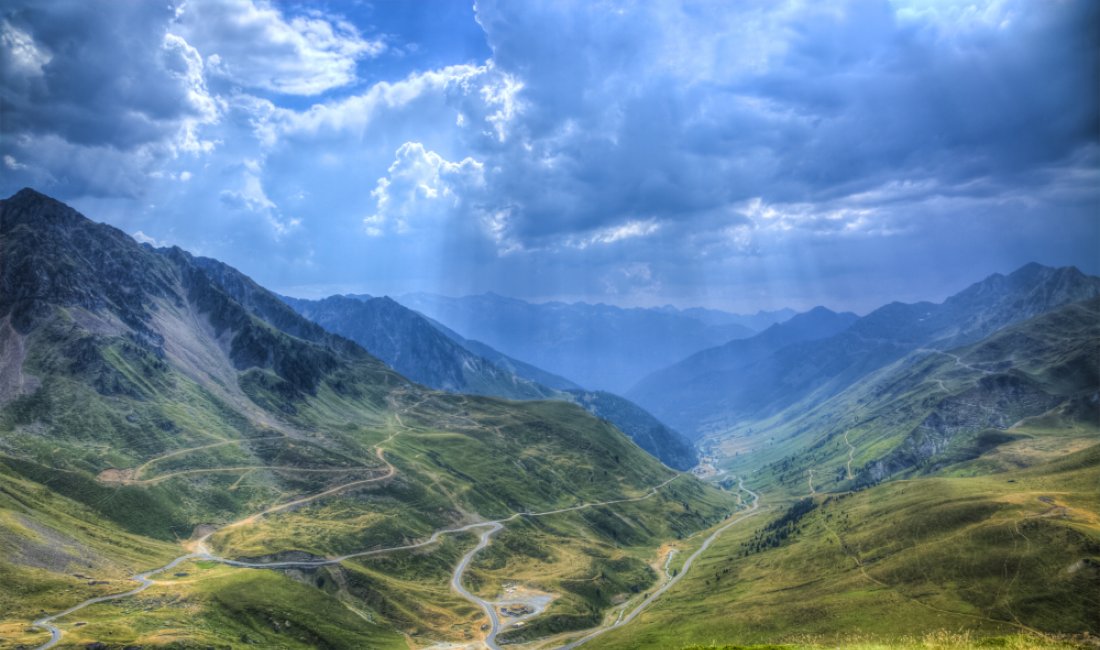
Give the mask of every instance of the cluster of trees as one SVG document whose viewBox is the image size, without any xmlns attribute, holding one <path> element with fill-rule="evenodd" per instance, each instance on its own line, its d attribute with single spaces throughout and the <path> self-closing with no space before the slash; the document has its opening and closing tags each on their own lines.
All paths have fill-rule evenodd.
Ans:
<svg viewBox="0 0 1100 650">
<path fill-rule="evenodd" d="M 788 537 L 801 531 L 800 520 L 816 508 L 817 504 L 814 499 L 808 497 L 800 500 L 791 505 L 782 515 L 762 528 L 755 531 L 753 537 L 740 545 L 738 557 L 745 557 L 749 555 L 780 546 Z"/>
</svg>

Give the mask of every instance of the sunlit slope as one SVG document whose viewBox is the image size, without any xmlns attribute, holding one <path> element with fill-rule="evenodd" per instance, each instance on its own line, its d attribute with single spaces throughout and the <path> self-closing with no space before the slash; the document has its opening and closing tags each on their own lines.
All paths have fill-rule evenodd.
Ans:
<svg viewBox="0 0 1100 650">
<path fill-rule="evenodd" d="M 759 475 L 763 487 L 794 495 L 809 493 L 811 484 L 819 491 L 865 486 L 893 477 L 933 472 L 977 456 L 986 450 L 1005 443 L 1042 450 L 1047 434 L 1028 428 L 1029 419 L 1044 415 L 1070 428 L 1065 435 L 1085 443 L 1093 433 L 1072 433 L 1075 423 L 1092 427 L 1100 417 L 1100 406 L 1094 397 L 1100 389 L 1100 300 L 1094 299 L 1066 306 L 1006 328 L 975 344 L 950 350 L 922 349 L 853 385 L 850 389 L 816 406 L 796 405 L 767 420 L 745 423 L 735 434 L 711 443 L 729 456 L 737 448 L 742 454 L 728 462 L 736 470 L 766 466 Z"/>
<path fill-rule="evenodd" d="M 24 515 L 43 522 L 42 502 L 61 499 L 73 513 L 46 523 L 78 541 L 90 529 L 106 529 L 93 546 L 110 580 L 159 565 L 184 543 L 210 532 L 209 549 L 228 559 L 321 558 L 422 543 L 416 550 L 381 553 L 311 569 L 257 570 L 189 562 L 155 578 L 158 584 L 131 598 L 94 605 L 60 621 L 66 643 L 158 644 L 172 642 L 299 647 L 386 647 L 408 634 L 415 645 L 477 638 L 485 615 L 449 588 L 456 561 L 475 544 L 474 533 L 432 534 L 474 522 L 610 502 L 540 519 L 544 577 L 538 586 L 556 595 L 550 613 L 569 625 L 584 625 L 619 593 L 646 588 L 656 577 L 645 569 L 661 542 L 711 525 L 733 510 L 732 498 L 687 476 L 678 477 L 616 430 L 573 404 L 510 401 L 443 394 L 412 384 L 358 347 L 301 318 L 274 296 L 229 267 L 175 250 L 142 248 L 118 230 L 95 224 L 47 197 L 26 190 L 0 205 L 0 244 L 3 248 L 0 354 L 0 471 L 6 481 L 37 497 L 2 504 L 4 539 L 27 537 Z M 35 615 L 79 603 L 88 590 L 54 593 L 38 607 L 35 594 L 52 584 L 75 584 L 71 562 L 36 568 L 17 553 L 8 556 L 2 569 L 13 578 L 19 604 L 0 615 L 13 643 L 38 643 L 46 634 L 26 628 Z M 508 576 L 526 552 L 508 541 L 509 527 L 531 525 L 522 517 L 510 519 L 489 565 L 472 570 L 468 587 L 494 590 L 505 580 L 533 581 L 532 575 Z M 586 573 L 601 595 L 572 589 L 566 584 L 578 571 Z M 151 549 L 143 559 L 133 552 L 134 545 Z"/>
<path fill-rule="evenodd" d="M 829 648 L 858 642 L 907 643 L 938 631 L 965 632 L 945 640 L 1042 634 L 1096 634 L 1100 629 L 1100 494 L 1100 446 L 1094 446 L 1024 469 L 973 477 L 934 477 L 888 482 L 860 492 L 816 496 L 794 504 L 779 504 L 749 527 L 732 530 L 701 559 L 693 571 L 633 624 L 592 642 L 598 648 L 680 647 L 692 643 L 819 643 Z M 1003 462 L 1006 451 L 997 449 L 978 460 L 991 463 Z"/>
</svg>

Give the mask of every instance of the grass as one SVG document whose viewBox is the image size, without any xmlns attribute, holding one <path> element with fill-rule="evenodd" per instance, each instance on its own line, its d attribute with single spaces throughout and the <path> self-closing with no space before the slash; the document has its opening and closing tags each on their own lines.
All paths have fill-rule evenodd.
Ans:
<svg viewBox="0 0 1100 650">
<path fill-rule="evenodd" d="M 848 635 L 829 639 L 809 637 L 790 643 L 778 644 L 730 645 L 696 645 L 682 646 L 680 650 L 819 650 L 839 648 L 850 650 L 982 650 L 996 648 L 1011 650 L 1076 650 L 1087 646 L 1087 639 L 1037 637 L 1033 635 L 1013 635 L 997 637 L 977 637 L 967 632 L 957 632 L 945 630 L 939 630 L 922 635 L 901 637 L 885 642 L 859 635 Z"/>
<path fill-rule="evenodd" d="M 163 646 L 175 643 L 193 647 L 243 648 L 248 647 L 311 648 L 406 648 L 403 637 L 383 622 L 374 622 L 348 608 L 335 596 L 313 586 L 275 572 L 232 569 L 221 567 L 205 569 L 184 565 L 177 571 L 188 575 L 154 587 L 132 598 L 94 605 L 64 619 L 65 643 L 78 646 L 99 641 L 115 648 L 130 645 Z"/>
<path fill-rule="evenodd" d="M 61 564 L 32 567 L 17 555 L 0 567 L 10 584 L 2 624 L 17 625 L 93 596 L 130 589 L 127 576 L 169 560 L 199 524 L 227 524 L 268 507 L 385 471 L 375 449 L 380 445 L 397 476 L 332 494 L 216 534 L 209 543 L 223 555 L 241 557 L 328 556 L 419 541 L 439 529 L 473 521 L 643 496 L 674 474 L 609 425 L 566 403 L 530 403 L 429 392 L 411 385 L 370 359 L 346 359 L 312 384 L 307 369 L 292 386 L 270 370 L 253 369 L 241 374 L 211 356 L 217 343 L 193 344 L 211 374 L 206 379 L 178 361 L 187 355 L 176 348 L 165 358 L 123 336 L 87 333 L 76 323 L 86 317 L 63 309 L 33 333 L 27 369 L 42 380 L 42 389 L 0 409 L 0 474 L 27 490 L 66 502 L 76 515 L 56 524 L 63 534 L 93 526 L 109 531 L 96 551 L 105 558 L 93 573 L 116 581 L 90 586 Z M 161 645 L 184 642 L 233 647 L 246 638 L 273 645 L 360 647 L 374 637 L 461 641 L 477 636 L 484 614 L 450 590 L 450 570 L 474 540 L 462 534 L 420 551 L 358 559 L 306 575 L 195 566 L 185 572 L 202 578 L 166 581 L 138 596 L 80 610 L 86 626 L 65 620 L 66 641 Z M 529 521 L 513 520 L 467 573 L 467 585 L 493 597 L 504 582 L 525 582 L 561 594 L 543 624 L 551 632 L 567 619 L 573 628 L 598 620 L 620 595 L 634 593 L 655 582 L 656 551 L 667 539 L 687 536 L 720 520 L 736 506 L 733 496 L 685 476 L 651 499 Z M 334 608 L 332 603 L 370 626 L 320 624 L 317 612 Z M 10 506 L 0 507 L 0 540 L 26 537 Z M 301 637 L 273 636 L 265 617 L 284 610 Z M 109 469 L 133 471 L 143 484 L 103 483 L 96 474 Z M 287 346 L 285 359 L 295 367 L 308 361 L 274 331 L 255 332 Z M 532 543 L 547 550 L 543 576 L 528 571 Z M 144 556 L 114 546 L 119 543 L 157 548 Z M 161 314 L 175 318 L 179 306 L 164 303 Z"/>
<path fill-rule="evenodd" d="M 598 638 L 593 648 L 674 647 L 715 640 L 736 640 L 740 643 L 790 643 L 797 647 L 815 647 L 858 635 L 868 647 L 997 647 L 995 638 L 1025 635 L 1006 647 L 1026 647 L 1041 635 L 1100 633 L 1100 596 L 1095 588 L 1100 572 L 1100 444 L 1053 461 L 993 476 L 925 478 L 887 483 L 861 492 L 816 496 L 814 509 L 794 521 L 789 537 L 777 546 L 758 550 L 754 541 L 767 531 L 767 519 L 730 531 L 703 556 L 687 576 L 633 624 Z M 938 630 L 958 630 L 962 636 L 946 638 L 942 645 L 921 646 Z M 787 510 L 775 508 L 772 521 L 781 520 Z M 1053 641 L 1041 647 L 1069 647 Z"/>
</svg>

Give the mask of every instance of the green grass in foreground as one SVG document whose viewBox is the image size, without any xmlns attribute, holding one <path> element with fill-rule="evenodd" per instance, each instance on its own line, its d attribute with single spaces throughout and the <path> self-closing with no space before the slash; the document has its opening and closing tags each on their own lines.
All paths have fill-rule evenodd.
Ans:
<svg viewBox="0 0 1100 650">
<path fill-rule="evenodd" d="M 842 648 L 846 650 L 983 650 L 992 649 L 1015 650 L 1074 650 L 1096 646 L 1083 637 L 1063 639 L 1030 635 L 1015 635 L 992 637 L 976 637 L 966 632 L 952 632 L 940 630 L 917 637 L 901 637 L 888 643 L 859 636 L 849 636 L 827 641 L 809 638 L 785 644 L 721 645 L 698 645 L 684 646 L 679 650 L 820 650 Z"/>
<path fill-rule="evenodd" d="M 977 477 L 929 478 L 887 483 L 865 491 L 833 496 L 817 495 L 814 509 L 786 524 L 786 536 L 773 546 L 765 525 L 786 511 L 785 505 L 725 534 L 697 563 L 688 575 L 633 623 L 592 641 L 593 648 L 681 647 L 695 642 L 788 643 L 848 648 L 855 638 L 869 647 L 997 647 L 996 637 L 1024 636 L 1002 647 L 1040 647 L 1033 634 L 1100 634 L 1100 492 L 1100 444 L 1058 459 L 1027 469 Z M 969 640 L 926 646 L 926 635 L 941 630 L 957 630 Z"/>
</svg>

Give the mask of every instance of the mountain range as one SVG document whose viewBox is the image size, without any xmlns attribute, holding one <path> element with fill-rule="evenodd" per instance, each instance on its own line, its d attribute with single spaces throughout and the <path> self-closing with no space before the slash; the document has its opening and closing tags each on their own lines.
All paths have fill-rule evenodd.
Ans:
<svg viewBox="0 0 1100 650">
<path fill-rule="evenodd" d="M 400 296 L 396 299 L 404 305 L 441 323 L 465 337 L 483 342 L 507 355 L 566 378 L 586 388 L 623 393 L 646 373 L 675 362 L 696 351 L 756 333 L 732 317 L 714 319 L 715 312 L 694 313 L 664 309 L 624 308 L 603 304 L 549 302 L 532 303 L 491 293 L 457 298 L 420 293 Z"/>
<path fill-rule="evenodd" d="M 1034 264 L 980 281 L 940 303 L 889 304 L 862 317 L 820 308 L 743 317 L 714 311 L 529 303 L 492 296 L 452 299 L 339 296 L 312 302 L 278 296 L 229 265 L 175 248 L 154 248 L 28 188 L 0 202 L 0 585 L 0 647 L 430 648 L 723 647 L 1088 648 L 1100 627 L 1100 277 Z M 600 388 L 605 383 L 629 389 L 628 399 Z"/>
<path fill-rule="evenodd" d="M 861 318 L 815 310 L 748 339 L 701 351 L 681 362 L 649 375 L 626 395 L 689 436 L 720 435 L 734 427 L 769 418 L 794 405 L 805 409 L 840 392 L 861 378 L 921 348 L 944 350 L 974 342 L 1004 327 L 1070 303 L 1100 296 L 1100 278 L 1089 276 L 1072 267 L 1057 269 L 1030 264 L 1008 275 L 995 274 L 938 304 L 925 302 L 912 304 L 891 303 Z"/>
</svg>

